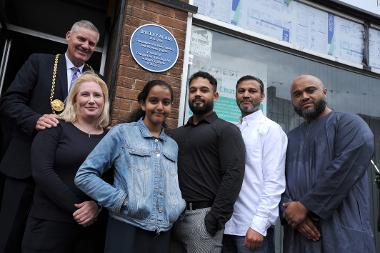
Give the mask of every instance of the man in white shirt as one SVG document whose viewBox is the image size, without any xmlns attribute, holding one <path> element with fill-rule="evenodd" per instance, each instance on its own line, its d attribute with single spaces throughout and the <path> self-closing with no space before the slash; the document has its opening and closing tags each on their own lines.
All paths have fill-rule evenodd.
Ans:
<svg viewBox="0 0 380 253">
<path fill-rule="evenodd" d="M 281 194 L 285 191 L 285 175 L 284 171 L 286 150 L 287 146 L 287 136 L 278 124 L 264 116 L 260 108 L 260 104 L 265 97 L 263 81 L 253 76 L 243 76 L 237 81 L 236 88 L 236 100 L 242 114 L 241 122 L 238 125 L 241 131 L 246 147 L 246 159 L 244 180 L 242 186 L 239 196 L 234 206 L 234 211 L 230 220 L 226 223 L 225 228 L 223 242 L 223 253 L 229 253 L 236 252 L 240 253 L 247 252 L 274 252 L 273 237 L 273 227 L 279 214 L 278 206 L 281 198 Z"/>
</svg>

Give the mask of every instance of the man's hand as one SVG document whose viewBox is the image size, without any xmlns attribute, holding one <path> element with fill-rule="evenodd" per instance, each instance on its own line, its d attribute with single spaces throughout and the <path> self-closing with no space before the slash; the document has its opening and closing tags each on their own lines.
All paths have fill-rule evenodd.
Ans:
<svg viewBox="0 0 380 253">
<path fill-rule="evenodd" d="M 85 201 L 83 202 L 78 204 L 74 204 L 76 208 L 79 208 L 73 213 L 73 217 L 76 222 L 80 225 L 84 226 L 85 227 L 90 225 L 94 223 L 96 220 L 98 213 L 98 205 L 93 201 Z"/>
<path fill-rule="evenodd" d="M 209 233 L 213 238 L 218 230 L 218 227 L 216 223 L 216 221 L 214 217 L 209 211 L 204 218 L 205 226 L 205 227 L 208 233 Z"/>
<path fill-rule="evenodd" d="M 56 127 L 57 126 L 59 122 L 57 118 L 58 118 L 58 115 L 54 114 L 43 114 L 38 120 L 36 124 L 35 129 L 38 131 L 43 130 L 47 128 L 49 128 Z"/>
<path fill-rule="evenodd" d="M 247 231 L 245 238 L 244 245 L 246 247 L 250 249 L 254 249 L 258 248 L 262 246 L 264 240 L 264 236 L 257 232 L 251 228 L 250 227 Z"/>
<path fill-rule="evenodd" d="M 315 225 L 313 221 L 310 217 L 307 217 L 303 222 L 296 227 L 297 231 L 303 235 L 305 237 L 310 240 L 317 241 L 320 239 L 320 235 L 321 236 L 319 231 Z"/>
<path fill-rule="evenodd" d="M 283 215 L 286 220 L 290 226 L 291 225 L 294 228 L 305 220 L 307 216 L 308 210 L 301 202 L 297 201 L 291 201 L 293 202 L 284 203 L 283 206 L 284 210 Z"/>
</svg>

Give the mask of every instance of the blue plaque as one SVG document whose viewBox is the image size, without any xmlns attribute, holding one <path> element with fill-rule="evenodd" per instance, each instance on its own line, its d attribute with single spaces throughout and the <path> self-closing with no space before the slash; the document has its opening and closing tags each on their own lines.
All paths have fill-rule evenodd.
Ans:
<svg viewBox="0 0 380 253">
<path fill-rule="evenodd" d="M 177 42 L 173 35 L 169 31 L 163 27 L 155 24 L 147 24 L 139 27 L 134 31 L 131 37 L 130 44 L 130 49 L 133 57 L 138 64 L 143 68 L 149 71 L 154 72 L 163 72 L 168 70 L 173 67 L 177 60 L 179 51 Z"/>
</svg>

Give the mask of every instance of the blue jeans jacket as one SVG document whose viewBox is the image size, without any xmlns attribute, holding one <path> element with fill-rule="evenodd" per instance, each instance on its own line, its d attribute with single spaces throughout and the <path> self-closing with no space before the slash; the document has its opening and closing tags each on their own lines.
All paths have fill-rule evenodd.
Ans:
<svg viewBox="0 0 380 253">
<path fill-rule="evenodd" d="M 112 128 L 93 150 L 79 169 L 75 178 L 75 184 L 84 192 L 110 211 L 110 216 L 116 219 L 149 231 L 165 231 L 169 230 L 185 208 L 185 202 L 182 198 L 178 183 L 177 164 L 178 147 L 175 141 L 162 131 L 159 138 L 153 137 L 141 119 L 140 121 L 131 123 L 118 125 Z M 100 178 L 103 173 L 112 168 L 114 172 L 114 182 L 112 186 Z"/>
</svg>

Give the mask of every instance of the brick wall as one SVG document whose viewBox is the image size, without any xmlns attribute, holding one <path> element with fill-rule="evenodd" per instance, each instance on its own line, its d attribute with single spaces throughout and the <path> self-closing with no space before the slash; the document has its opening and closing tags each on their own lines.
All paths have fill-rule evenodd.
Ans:
<svg viewBox="0 0 380 253">
<path fill-rule="evenodd" d="M 136 99 L 138 94 L 142 89 L 145 83 L 150 80 L 159 79 L 166 81 L 173 87 L 174 93 L 174 102 L 172 107 L 172 111 L 167 121 L 168 126 L 172 128 L 176 127 L 178 120 L 181 79 L 183 64 L 185 42 L 186 30 L 187 12 L 182 11 L 147 0 L 128 0 L 125 12 L 125 16 L 123 29 L 121 51 L 117 76 L 116 91 L 111 116 L 113 125 L 120 119 L 125 117 L 129 112 L 139 106 Z M 130 36 L 137 27 L 149 23 L 153 23 L 161 25 L 167 29 L 173 34 L 177 41 L 179 49 L 179 55 L 176 63 L 169 71 L 158 73 L 153 73 L 143 69 L 134 61 L 129 48 Z"/>
</svg>

